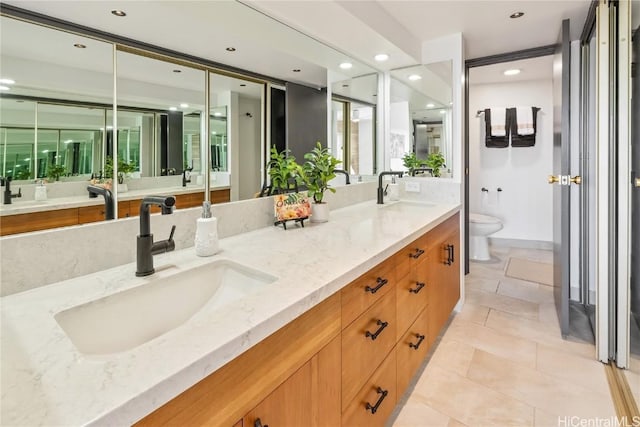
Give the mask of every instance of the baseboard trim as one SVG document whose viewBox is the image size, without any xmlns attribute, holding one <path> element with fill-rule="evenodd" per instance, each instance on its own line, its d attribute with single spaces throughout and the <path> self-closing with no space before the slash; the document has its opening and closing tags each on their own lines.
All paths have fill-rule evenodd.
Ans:
<svg viewBox="0 0 640 427">
<path fill-rule="evenodd" d="M 612 398 L 618 419 L 624 421 L 619 425 L 634 425 L 632 421 L 640 419 L 640 412 L 623 371 L 611 363 L 604 366 Z"/>
<path fill-rule="evenodd" d="M 492 246 L 493 245 L 501 247 L 510 247 L 517 248 L 530 249 L 553 250 L 553 242 L 545 241 L 532 240 L 518 239 L 513 239 L 499 238 L 489 237 L 489 240 Z"/>
</svg>

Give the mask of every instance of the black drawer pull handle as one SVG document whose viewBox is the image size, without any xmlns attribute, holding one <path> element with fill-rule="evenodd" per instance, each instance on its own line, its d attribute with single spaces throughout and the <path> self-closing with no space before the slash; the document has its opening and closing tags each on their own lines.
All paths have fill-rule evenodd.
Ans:
<svg viewBox="0 0 640 427">
<path fill-rule="evenodd" d="M 445 248 L 445 249 L 447 252 L 447 258 L 444 262 L 445 265 L 452 265 L 453 259 L 452 252 L 453 246 L 449 244 L 447 244 Z"/>
<path fill-rule="evenodd" d="M 388 283 L 388 280 L 380 277 L 379 276 L 376 280 L 377 286 L 372 288 L 373 287 L 367 286 L 365 287 L 365 291 L 374 294 L 382 287 Z"/>
<path fill-rule="evenodd" d="M 418 350 L 418 349 L 425 338 L 425 335 L 417 334 L 416 333 L 416 338 L 417 336 L 418 340 L 414 345 L 414 343 L 410 343 L 409 346 L 411 348 Z"/>
<path fill-rule="evenodd" d="M 366 410 L 370 410 L 371 414 L 375 414 L 383 400 L 385 399 L 388 394 L 388 390 L 384 390 L 380 387 L 377 387 L 377 393 L 381 395 L 375 405 L 372 406 L 371 404 L 367 402 L 366 406 Z"/>
<path fill-rule="evenodd" d="M 376 324 L 381 327 L 374 333 L 367 331 L 366 332 L 365 336 L 371 338 L 371 340 L 376 340 L 379 334 L 388 326 L 388 322 L 384 322 L 379 319 L 378 319 L 376 323 Z"/>
<path fill-rule="evenodd" d="M 455 255 L 454 245 L 453 244 L 449 245 L 450 247 L 451 257 L 451 261 L 452 263 L 455 262 L 455 258 L 454 253 Z"/>
<path fill-rule="evenodd" d="M 410 254 L 409 256 L 415 259 L 419 258 L 425 251 L 421 249 L 417 248 L 416 248 L 414 253 Z"/>
<path fill-rule="evenodd" d="M 257 418 L 254 423 L 254 427 L 267 427 L 269 426 L 267 425 L 262 426 L 264 425 L 262 424 L 260 418 Z"/>
<path fill-rule="evenodd" d="M 418 294 L 423 287 L 424 289 L 425 283 L 421 282 L 420 282 L 416 282 L 416 288 L 410 289 L 409 288 L 409 292 L 417 294 L 417 292 Z"/>
</svg>

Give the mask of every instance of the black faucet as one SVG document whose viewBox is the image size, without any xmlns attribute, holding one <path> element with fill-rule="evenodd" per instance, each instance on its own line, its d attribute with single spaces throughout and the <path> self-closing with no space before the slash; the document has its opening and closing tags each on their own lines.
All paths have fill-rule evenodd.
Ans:
<svg viewBox="0 0 640 427">
<path fill-rule="evenodd" d="M 3 194 L 3 204 L 11 204 L 13 198 L 18 198 L 22 196 L 20 187 L 17 194 L 12 194 L 10 187 L 10 183 L 12 180 L 12 175 L 7 177 L 0 177 L 0 185 L 5 187 Z"/>
<path fill-rule="evenodd" d="M 110 190 L 104 187 L 92 185 L 88 185 L 87 190 L 89 193 L 89 198 L 97 198 L 98 195 L 102 195 L 104 198 L 105 212 L 105 220 L 111 220 L 115 218 L 115 213 L 113 199 L 112 194 Z"/>
<path fill-rule="evenodd" d="M 187 177 L 187 172 L 189 172 L 190 173 L 193 169 L 193 167 L 191 167 L 183 169 L 182 176 L 182 186 L 186 188 L 186 184 L 191 182 L 191 179 L 190 174 L 188 180 Z"/>
<path fill-rule="evenodd" d="M 404 172 L 400 171 L 384 171 L 379 174 L 379 184 L 377 192 L 377 204 L 383 204 L 384 202 L 384 191 L 382 187 L 382 184 L 383 176 L 388 175 L 395 175 L 401 178 L 402 178 Z"/>
<path fill-rule="evenodd" d="M 153 242 L 153 235 L 150 231 L 150 205 L 156 205 L 161 207 L 163 215 L 172 213 L 176 201 L 174 196 L 146 196 L 141 202 L 139 215 L 140 219 L 140 235 L 137 236 L 137 262 L 136 277 L 152 275 L 155 271 L 153 264 L 153 255 L 172 251 L 176 248 L 173 238 L 176 227 L 177 226 L 173 225 L 168 240 Z"/>
<path fill-rule="evenodd" d="M 334 168 L 333 173 L 337 173 L 344 174 L 346 178 L 346 185 L 350 185 L 350 175 L 344 170 L 339 169 L 335 169 Z"/>
<path fill-rule="evenodd" d="M 416 168 L 411 170 L 411 175 L 412 177 L 415 176 L 416 172 L 429 172 L 431 175 L 434 169 L 426 167 L 422 167 L 420 168 Z"/>
</svg>

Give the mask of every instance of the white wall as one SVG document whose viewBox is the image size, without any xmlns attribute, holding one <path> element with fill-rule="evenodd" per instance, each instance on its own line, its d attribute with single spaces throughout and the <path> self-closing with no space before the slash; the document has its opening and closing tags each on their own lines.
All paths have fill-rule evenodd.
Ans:
<svg viewBox="0 0 640 427">
<path fill-rule="evenodd" d="M 546 177 L 552 173 L 553 125 L 552 80 L 550 79 L 505 83 L 471 85 L 469 92 L 469 109 L 471 116 L 469 125 L 470 205 L 470 212 L 483 213 L 501 218 L 505 227 L 491 237 L 499 238 L 542 241 L 549 242 L 553 241 L 552 216 L 552 186 L 547 183 Z M 476 111 L 492 107 L 515 107 L 518 106 L 539 106 L 536 142 L 534 147 L 485 148 L 484 140 L 484 120 L 482 116 L 474 119 Z M 489 189 L 488 193 L 482 192 L 481 187 Z M 502 188 L 502 192 L 498 193 L 496 188 Z"/>
</svg>

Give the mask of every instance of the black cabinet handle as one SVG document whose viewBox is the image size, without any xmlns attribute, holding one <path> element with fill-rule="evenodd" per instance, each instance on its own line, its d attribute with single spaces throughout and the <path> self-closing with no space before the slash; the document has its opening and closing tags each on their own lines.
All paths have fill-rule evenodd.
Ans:
<svg viewBox="0 0 640 427">
<path fill-rule="evenodd" d="M 365 287 L 365 291 L 374 294 L 382 287 L 388 283 L 388 280 L 380 277 L 379 276 L 376 280 L 377 286 L 373 287 L 367 286 Z"/>
<path fill-rule="evenodd" d="M 267 427 L 269 426 L 265 424 L 264 426 L 263 425 L 261 422 L 260 418 L 257 418 L 254 423 L 254 427 L 263 427 Z"/>
<path fill-rule="evenodd" d="M 454 245 L 452 244 L 448 246 L 450 246 L 451 258 L 451 262 L 453 263 L 455 262 L 455 258 L 454 253 L 455 255 Z"/>
<path fill-rule="evenodd" d="M 445 248 L 445 249 L 447 252 L 447 258 L 444 262 L 445 265 L 452 265 L 453 260 L 452 257 L 452 250 L 453 246 L 449 244 L 447 244 Z"/>
<path fill-rule="evenodd" d="M 376 324 L 381 327 L 374 333 L 367 331 L 366 332 L 365 336 L 371 338 L 371 340 L 376 340 L 379 334 L 388 326 L 388 322 L 384 322 L 379 319 L 378 319 L 376 323 Z"/>
<path fill-rule="evenodd" d="M 417 334 L 416 333 L 416 338 L 417 336 L 418 340 L 414 345 L 414 343 L 410 343 L 409 346 L 411 348 L 418 350 L 418 349 L 425 338 L 425 335 Z"/>
<path fill-rule="evenodd" d="M 366 410 L 372 411 L 371 412 L 371 414 L 375 414 L 383 400 L 385 399 L 388 394 L 388 390 L 384 390 L 380 387 L 377 387 L 377 393 L 381 395 L 378 399 L 375 405 L 372 406 L 371 404 L 367 402 L 366 406 Z"/>
<path fill-rule="evenodd" d="M 409 256 L 415 259 L 419 258 L 425 251 L 421 249 L 417 248 L 416 248 L 414 253 L 410 254 Z"/>
<path fill-rule="evenodd" d="M 410 289 L 409 288 L 409 292 L 417 294 L 417 292 L 418 294 L 423 287 L 424 289 L 425 283 L 421 282 L 420 282 L 416 282 L 416 288 Z"/>
</svg>

